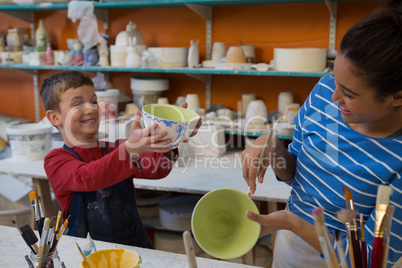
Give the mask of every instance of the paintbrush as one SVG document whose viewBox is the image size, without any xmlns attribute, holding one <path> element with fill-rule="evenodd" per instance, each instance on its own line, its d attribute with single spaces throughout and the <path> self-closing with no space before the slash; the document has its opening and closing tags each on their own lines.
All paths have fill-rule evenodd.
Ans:
<svg viewBox="0 0 402 268">
<path fill-rule="evenodd" d="M 56 222 L 55 229 L 53 237 L 52 246 L 53 248 L 53 246 L 56 242 L 56 240 L 58 233 L 60 221 L 62 213 L 63 212 L 59 210 L 58 213 Z"/>
<path fill-rule="evenodd" d="M 354 255 L 355 265 L 356 268 L 362 268 L 363 266 L 362 261 L 362 257 L 360 247 L 360 240 L 358 235 L 358 231 L 356 219 L 354 216 L 351 220 L 350 225 L 351 244 L 353 248 Z M 353 197 L 351 192 L 349 188 L 345 186 L 342 186 L 342 188 L 346 202 L 346 208 L 351 210 L 355 210 L 354 206 Z"/>
<path fill-rule="evenodd" d="M 195 255 L 195 251 L 191 234 L 189 231 L 185 231 L 183 234 L 183 238 L 184 246 L 188 261 L 189 267 L 190 268 L 197 268 L 197 264 Z"/>
<path fill-rule="evenodd" d="M 393 190 L 390 186 L 380 185 L 378 188 L 376 203 L 375 214 L 375 219 L 374 234 L 372 250 L 371 267 L 381 267 L 382 263 L 383 253 L 383 244 L 384 232 L 386 224 L 386 214 L 390 199 Z"/>
<path fill-rule="evenodd" d="M 331 244 L 329 237 L 327 228 L 325 224 L 323 209 L 321 208 L 315 208 L 312 213 L 313 216 L 315 220 L 315 227 L 321 247 L 324 257 L 325 260 L 328 268 L 338 268 L 339 266 L 338 260 L 336 256 L 336 254 Z"/>
<path fill-rule="evenodd" d="M 393 215 L 395 208 L 395 206 L 391 205 L 389 205 L 387 211 L 387 220 L 385 237 L 383 255 L 383 259 L 382 268 L 386 268 L 387 267 L 387 263 L 388 257 L 389 247 L 391 232 L 392 221 Z"/>
<path fill-rule="evenodd" d="M 38 248 L 36 244 L 35 244 L 38 240 L 34 233 L 33 233 L 32 229 L 30 229 L 33 235 L 33 237 L 30 233 L 26 232 L 24 234 L 24 231 L 20 228 L 18 226 L 15 220 L 12 220 L 12 222 L 21 235 L 25 242 L 34 254 L 37 254 L 38 250 Z M 33 240 L 35 242 L 32 243 Z M 36 237 L 36 242 L 35 240 Z"/>
<path fill-rule="evenodd" d="M 341 268 L 348 268 L 347 262 L 344 249 L 341 235 L 339 230 L 335 230 L 335 234 L 337 247 L 337 251 L 339 259 L 340 265 Z"/>
<path fill-rule="evenodd" d="M 41 196 L 37 196 L 37 199 L 39 211 L 40 213 L 39 212 L 40 217 L 42 220 L 43 221 L 45 217 L 43 207 L 42 208 Z"/>
<path fill-rule="evenodd" d="M 256 173 L 256 175 L 257 179 L 260 172 L 260 169 L 263 163 L 263 160 L 265 156 L 267 148 L 268 148 L 270 141 L 272 137 L 273 131 L 274 130 L 270 129 L 266 140 L 263 147 L 262 152 L 259 158 Z M 247 195 L 249 198 L 251 193 L 250 190 L 250 186 L 248 188 Z"/>
<path fill-rule="evenodd" d="M 363 213 L 360 213 L 360 224 L 361 242 L 361 249 L 362 255 L 363 267 L 366 268 L 367 268 L 367 253 L 365 239 L 364 227 L 363 220 Z"/>
<path fill-rule="evenodd" d="M 45 244 L 47 240 L 47 236 L 50 222 L 50 219 L 45 217 L 44 224 L 42 235 L 40 239 L 40 243 L 38 251 L 38 255 L 36 265 L 37 268 L 41 267 L 42 263 L 42 260 L 44 260 L 43 256 L 45 252 Z"/>
<path fill-rule="evenodd" d="M 48 254 L 50 251 L 54 237 L 54 230 L 57 220 L 57 219 L 54 215 L 50 220 L 49 226 L 48 235 L 45 245 L 45 254 Z"/>
<path fill-rule="evenodd" d="M 86 256 L 85 256 L 77 242 L 75 242 L 76 245 L 83 259 L 84 263 L 85 266 L 88 267 L 89 267 L 89 265 L 86 259 Z"/>
<path fill-rule="evenodd" d="M 337 215 L 338 219 L 345 225 L 345 227 L 347 234 L 348 245 L 349 251 L 349 255 L 351 268 L 355 268 L 354 250 L 353 249 L 351 242 L 351 238 L 350 225 L 351 221 L 355 218 L 356 214 L 356 210 L 345 209 L 343 209 L 339 211 L 338 210 Z"/>
<path fill-rule="evenodd" d="M 37 197 L 35 192 L 33 191 L 32 190 L 29 194 L 29 198 L 31 202 L 31 206 L 32 206 L 36 223 L 40 238 L 42 235 L 42 224 L 41 219 L 38 202 L 37 201 Z"/>
<path fill-rule="evenodd" d="M 66 227 L 68 223 L 68 219 L 70 218 L 70 214 L 65 221 L 63 223 L 56 237 L 56 239 L 55 244 L 54 242 L 50 251 L 52 252 L 56 250 L 57 245 L 60 239 L 63 234 Z"/>
</svg>

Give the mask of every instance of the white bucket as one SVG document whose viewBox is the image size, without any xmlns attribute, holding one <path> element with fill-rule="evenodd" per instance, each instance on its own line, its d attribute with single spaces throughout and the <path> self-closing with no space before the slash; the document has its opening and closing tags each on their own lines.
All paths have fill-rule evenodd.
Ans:
<svg viewBox="0 0 402 268">
<path fill-rule="evenodd" d="M 119 90 L 115 89 L 108 89 L 110 90 L 100 91 L 96 91 L 97 98 L 101 113 L 101 121 L 109 119 L 114 118 L 118 115 L 118 102 Z"/>
<path fill-rule="evenodd" d="M 27 124 L 23 124 L 15 125 L 11 126 L 6 129 L 10 142 L 12 158 L 19 160 L 28 161 L 34 161 L 43 160 L 46 155 L 50 152 L 52 144 L 50 139 L 46 136 L 52 132 L 53 126 L 48 124 L 40 123 L 29 123 Z"/>
</svg>

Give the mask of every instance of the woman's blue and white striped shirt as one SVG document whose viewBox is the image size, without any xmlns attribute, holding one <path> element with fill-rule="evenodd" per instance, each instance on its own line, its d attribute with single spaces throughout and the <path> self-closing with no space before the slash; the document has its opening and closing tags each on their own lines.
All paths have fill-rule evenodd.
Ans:
<svg viewBox="0 0 402 268">
<path fill-rule="evenodd" d="M 352 129 L 343 121 L 338 103 L 334 103 L 331 98 L 335 88 L 334 77 L 324 77 L 317 84 L 295 118 L 296 126 L 292 142 L 288 147 L 296 162 L 296 171 L 294 176 L 291 180 L 286 182 L 292 186 L 291 196 L 288 201 L 289 210 L 311 223 L 315 223 L 311 212 L 317 207 L 322 207 L 325 212 L 325 220 L 329 230 L 333 235 L 335 229 L 340 230 L 344 240 L 346 254 L 348 254 L 345 227 L 337 217 L 336 212 L 347 207 L 342 190 L 342 185 L 346 186 L 351 190 L 355 206 L 359 213 L 363 213 L 365 225 L 365 234 L 369 259 L 371 259 L 377 190 L 379 185 L 391 185 L 393 192 L 391 203 L 395 207 L 389 253 L 388 267 L 392 266 L 402 255 L 402 137 L 388 138 L 372 138 L 359 133 Z"/>
</svg>

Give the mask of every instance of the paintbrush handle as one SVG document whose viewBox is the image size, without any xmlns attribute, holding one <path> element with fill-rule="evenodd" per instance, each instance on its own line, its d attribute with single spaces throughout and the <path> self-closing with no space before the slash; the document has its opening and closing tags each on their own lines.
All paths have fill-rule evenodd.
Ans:
<svg viewBox="0 0 402 268">
<path fill-rule="evenodd" d="M 363 264 L 363 268 L 367 268 L 367 254 L 366 243 L 365 241 L 361 241 L 362 243 L 362 256 Z"/>
<path fill-rule="evenodd" d="M 352 243 L 349 243 L 349 255 L 351 268 L 356 268 L 355 266 L 355 262 L 353 248 Z"/>
<path fill-rule="evenodd" d="M 355 263 L 355 267 L 358 268 L 363 268 L 361 254 L 359 239 L 357 231 L 357 227 L 356 229 L 351 229 L 351 240 L 353 248 L 354 257 Z"/>
<path fill-rule="evenodd" d="M 362 255 L 363 268 L 367 268 L 368 267 L 367 264 L 367 253 L 365 241 L 361 241 L 361 245 Z"/>
<path fill-rule="evenodd" d="M 371 262 L 371 267 L 374 268 L 381 268 L 382 264 L 383 250 L 383 238 L 378 237 L 374 237 L 373 242 L 373 246 Z"/>
</svg>

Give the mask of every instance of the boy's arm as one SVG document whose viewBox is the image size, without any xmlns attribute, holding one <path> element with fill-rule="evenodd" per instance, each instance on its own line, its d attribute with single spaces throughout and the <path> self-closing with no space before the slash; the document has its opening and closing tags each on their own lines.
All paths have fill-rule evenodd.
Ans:
<svg viewBox="0 0 402 268">
<path fill-rule="evenodd" d="M 97 160 L 86 163 L 78 160 L 76 156 L 63 149 L 54 150 L 47 155 L 44 162 L 44 167 L 50 183 L 55 193 L 68 193 L 80 191 L 93 191 L 109 187 L 130 177 L 137 173 L 138 169 L 131 161 L 126 151 L 123 143 L 108 154 Z"/>
<path fill-rule="evenodd" d="M 167 153 L 145 153 L 140 155 L 141 169 L 138 169 L 134 174 L 134 178 L 153 179 L 160 179 L 165 177 L 169 174 L 173 167 L 175 162 L 178 157 L 178 149 L 176 148 Z"/>
</svg>

